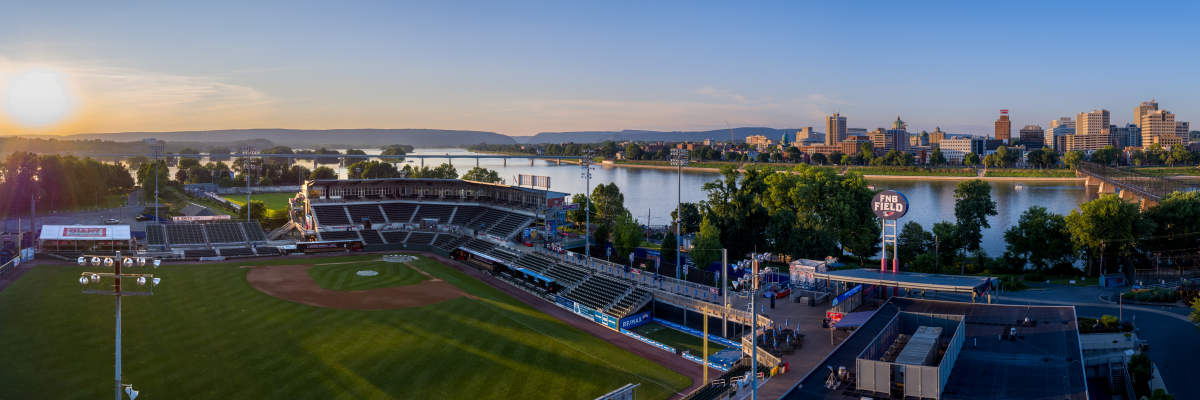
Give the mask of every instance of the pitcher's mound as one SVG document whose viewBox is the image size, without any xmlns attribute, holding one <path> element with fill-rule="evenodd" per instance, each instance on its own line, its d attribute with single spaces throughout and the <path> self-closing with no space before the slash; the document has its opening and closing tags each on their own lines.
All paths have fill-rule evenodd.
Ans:
<svg viewBox="0 0 1200 400">
<path fill-rule="evenodd" d="M 312 306 L 336 309 L 357 310 L 382 310 L 408 308 L 434 304 L 468 295 L 463 290 L 442 280 L 429 280 L 413 285 L 356 291 L 341 291 L 321 288 L 306 271 L 312 264 L 305 265 L 273 265 L 252 267 L 247 276 L 249 283 L 260 291 L 278 298 Z"/>
</svg>

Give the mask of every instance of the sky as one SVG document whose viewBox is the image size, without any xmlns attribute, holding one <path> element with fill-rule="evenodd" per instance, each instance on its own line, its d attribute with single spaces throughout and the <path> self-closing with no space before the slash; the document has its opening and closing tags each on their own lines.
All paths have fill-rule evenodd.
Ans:
<svg viewBox="0 0 1200 400">
<path fill-rule="evenodd" d="M 710 130 L 727 126 L 812 127 L 824 132 L 824 116 L 838 110 L 853 128 L 887 127 L 899 114 L 913 131 L 942 129 L 951 133 L 990 133 L 1001 108 L 1010 110 L 1014 129 L 1096 109 L 1110 109 L 1113 124 L 1131 123 L 1134 107 L 1152 98 L 1183 121 L 1200 123 L 1195 21 L 1200 1 L 1150 3 L 1093 1 L 977 2 L 561 2 L 44 2 L 6 3 L 0 16 L 0 135 L 271 128 L 423 128 L 481 130 L 516 136 L 559 131 L 643 129 L 654 130 Z"/>
</svg>

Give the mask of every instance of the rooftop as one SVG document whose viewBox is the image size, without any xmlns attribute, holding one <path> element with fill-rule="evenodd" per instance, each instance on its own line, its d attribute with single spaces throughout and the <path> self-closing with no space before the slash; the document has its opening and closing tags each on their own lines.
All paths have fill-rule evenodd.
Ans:
<svg viewBox="0 0 1200 400">
<path fill-rule="evenodd" d="M 978 399 L 993 398 L 1016 399 L 1086 399 L 1086 385 L 1074 307 L 998 305 L 892 298 L 861 327 L 841 344 L 811 372 L 783 399 L 860 399 L 853 385 L 843 384 L 833 389 L 824 387 L 830 368 L 845 367 L 855 374 L 855 360 L 899 312 L 965 315 L 965 340 L 941 397 L 945 399 Z M 1004 334 L 1014 327 L 1017 333 L 1011 338 Z"/>
<path fill-rule="evenodd" d="M 984 287 L 990 278 L 986 277 L 931 274 L 903 272 L 883 272 L 876 269 L 865 268 L 818 273 L 814 275 L 814 279 L 827 279 L 835 281 L 905 287 L 905 288 L 960 292 L 972 292 Z"/>
</svg>

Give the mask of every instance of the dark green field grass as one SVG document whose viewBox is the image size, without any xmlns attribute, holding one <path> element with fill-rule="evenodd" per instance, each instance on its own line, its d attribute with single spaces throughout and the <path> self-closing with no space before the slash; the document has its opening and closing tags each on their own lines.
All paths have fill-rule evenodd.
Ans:
<svg viewBox="0 0 1200 400">
<path fill-rule="evenodd" d="M 689 385 L 687 378 L 611 345 L 532 308 L 471 277 L 440 264 L 420 267 L 430 274 L 464 289 L 479 299 L 462 298 L 419 308 L 378 311 L 357 311 L 317 308 L 274 298 L 253 288 L 247 281 L 245 265 L 325 263 L 379 259 L 378 254 L 349 257 L 183 265 L 133 269 L 133 273 L 151 273 L 163 279 L 152 297 L 129 297 L 124 300 L 124 379 L 149 399 L 592 399 L 628 383 L 640 383 L 639 399 L 663 399 Z M 0 399 L 61 399 L 112 398 L 114 300 L 108 296 L 82 294 L 77 280 L 81 271 L 104 271 L 97 267 L 38 265 L 0 295 Z"/>
<path fill-rule="evenodd" d="M 263 201 L 266 207 L 272 210 L 287 209 L 288 205 L 288 200 L 295 197 L 297 193 L 260 193 L 260 194 L 250 194 L 250 200 L 259 201 Z M 245 205 L 247 196 L 244 194 L 238 195 L 235 194 L 231 195 L 220 196 L 238 205 Z"/>
<path fill-rule="evenodd" d="M 306 271 L 322 287 L 327 289 L 345 291 L 355 291 L 417 284 L 428 279 L 426 276 L 402 263 L 395 263 L 380 261 L 341 263 L 330 264 L 318 263 Z M 429 270 L 428 266 L 440 263 L 424 257 L 411 263 L 423 270 Z M 358 276 L 357 271 L 371 270 L 380 273 L 375 276 Z"/>
<path fill-rule="evenodd" d="M 645 337 L 659 342 L 675 348 L 681 355 L 683 351 L 688 351 L 693 355 L 701 354 L 703 349 L 703 344 L 701 338 L 660 325 L 654 323 L 650 323 L 634 328 L 633 331 Z M 710 341 L 708 345 L 708 355 L 714 354 L 727 348 L 715 342 Z"/>
</svg>

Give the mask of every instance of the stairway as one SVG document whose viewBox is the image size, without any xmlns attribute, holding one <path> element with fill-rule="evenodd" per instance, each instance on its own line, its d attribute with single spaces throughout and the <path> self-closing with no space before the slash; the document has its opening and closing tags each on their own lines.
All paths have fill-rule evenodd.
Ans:
<svg viewBox="0 0 1200 400">
<path fill-rule="evenodd" d="M 1126 391 L 1126 383 L 1125 365 L 1122 363 L 1110 363 L 1110 381 L 1112 393 L 1117 394 L 1124 394 Z"/>
</svg>

